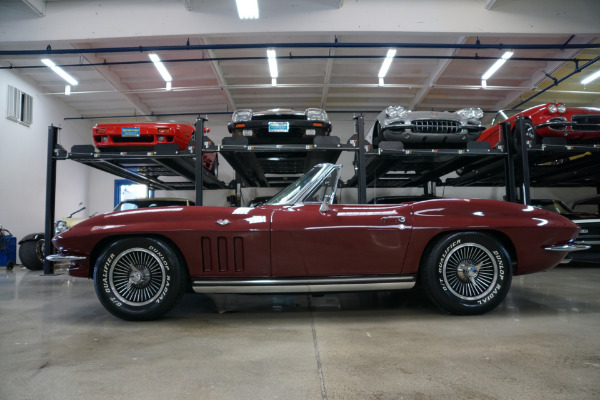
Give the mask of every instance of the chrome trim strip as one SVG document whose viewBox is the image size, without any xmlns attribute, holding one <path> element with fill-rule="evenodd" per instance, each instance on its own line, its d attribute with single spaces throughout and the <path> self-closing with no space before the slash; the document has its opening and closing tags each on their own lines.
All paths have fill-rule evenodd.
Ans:
<svg viewBox="0 0 600 400">
<path fill-rule="evenodd" d="M 416 282 L 416 277 L 412 276 L 396 277 L 369 277 L 345 278 L 288 279 L 266 279 L 244 280 L 194 280 L 192 286 L 194 292 L 199 293 L 311 293 L 355 291 L 397 290 L 413 288 Z"/>
<path fill-rule="evenodd" d="M 553 245 L 545 247 L 544 249 L 550 251 L 557 251 L 566 252 L 577 251 L 586 250 L 590 248 L 590 246 L 589 245 L 577 244 L 566 244 L 564 245 Z"/>
<path fill-rule="evenodd" d="M 71 256 L 59 254 L 54 254 L 46 257 L 46 260 L 52 262 L 66 262 L 84 260 L 87 258 L 84 256 Z"/>
</svg>

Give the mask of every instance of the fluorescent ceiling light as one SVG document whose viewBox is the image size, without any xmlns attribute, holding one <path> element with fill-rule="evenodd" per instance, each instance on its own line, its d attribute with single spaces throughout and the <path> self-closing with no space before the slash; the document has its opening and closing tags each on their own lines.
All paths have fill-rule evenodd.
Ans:
<svg viewBox="0 0 600 400">
<path fill-rule="evenodd" d="M 384 78 L 386 75 L 396 54 L 396 49 L 389 49 L 381 67 L 378 76 L 380 78 Z"/>
<path fill-rule="evenodd" d="M 49 59 L 42 59 L 41 61 L 47 66 L 53 70 L 54 72 L 60 76 L 71 85 L 73 86 L 77 86 L 78 85 L 78 81 Z"/>
<path fill-rule="evenodd" d="M 272 78 L 271 84 L 273 85 L 271 86 L 277 86 L 277 80 L 276 78 Z"/>
<path fill-rule="evenodd" d="M 379 80 L 379 84 L 377 85 L 381 86 L 384 86 L 384 78 L 380 77 Z"/>
<path fill-rule="evenodd" d="M 509 51 L 510 52 L 505 52 L 500 59 L 499 59 L 483 74 L 481 78 L 483 80 L 487 80 L 510 58 L 511 58 L 514 53 Z"/>
<path fill-rule="evenodd" d="M 487 81 L 486 79 L 482 79 L 481 82 L 481 86 L 483 89 L 487 88 Z"/>
<path fill-rule="evenodd" d="M 237 10 L 238 8 L 238 14 L 240 19 L 258 19 L 259 17 L 258 0 L 236 0 Z"/>
<path fill-rule="evenodd" d="M 276 53 L 274 49 L 268 49 L 267 52 L 268 62 L 271 78 L 277 78 L 278 76 L 278 69 L 276 57 Z"/>
<path fill-rule="evenodd" d="M 71 95 L 71 85 L 65 85 L 65 95 L 67 96 Z"/>
<path fill-rule="evenodd" d="M 600 70 L 599 70 L 594 73 L 588 76 L 581 81 L 581 84 L 585 85 L 591 82 L 600 77 Z"/>
<path fill-rule="evenodd" d="M 154 53 L 149 53 L 149 57 L 164 80 L 166 82 L 171 82 L 172 78 L 165 66 L 160 59 L 158 55 Z"/>
</svg>

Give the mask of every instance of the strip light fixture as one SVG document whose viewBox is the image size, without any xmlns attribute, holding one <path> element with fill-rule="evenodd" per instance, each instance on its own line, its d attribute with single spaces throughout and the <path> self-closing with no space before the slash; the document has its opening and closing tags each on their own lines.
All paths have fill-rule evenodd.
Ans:
<svg viewBox="0 0 600 400">
<path fill-rule="evenodd" d="M 172 86 L 172 77 L 160 59 L 158 55 L 154 53 L 150 53 L 149 56 L 150 60 L 151 60 L 163 79 L 166 83 L 166 90 L 171 90 Z"/>
<path fill-rule="evenodd" d="M 52 60 L 48 59 L 42 59 L 41 62 L 43 63 L 62 78 L 70 84 L 65 86 L 65 95 L 71 95 L 71 86 L 78 86 L 78 81 L 73 77 L 61 68 L 55 64 Z"/>
<path fill-rule="evenodd" d="M 396 54 L 396 49 L 389 49 L 378 74 L 379 82 L 379 86 L 383 86 L 384 84 L 384 79 L 387 74 L 393 60 Z"/>
<path fill-rule="evenodd" d="M 273 87 L 277 85 L 278 71 L 277 61 L 276 57 L 276 53 L 274 49 L 267 49 L 267 55 L 270 74 L 272 81 L 271 83 Z"/>
<path fill-rule="evenodd" d="M 238 14 L 240 19 L 258 19 L 259 17 L 258 0 L 236 0 L 237 10 L 238 8 Z"/>
<path fill-rule="evenodd" d="M 513 56 L 514 52 L 508 51 L 503 54 L 501 58 L 496 61 L 481 77 L 482 81 L 482 86 L 485 87 L 487 86 L 486 82 L 494 73 L 498 71 L 501 66 L 509 59 Z"/>
<path fill-rule="evenodd" d="M 585 85 L 599 78 L 600 76 L 600 70 L 599 70 L 594 73 L 581 80 L 581 84 Z"/>
</svg>

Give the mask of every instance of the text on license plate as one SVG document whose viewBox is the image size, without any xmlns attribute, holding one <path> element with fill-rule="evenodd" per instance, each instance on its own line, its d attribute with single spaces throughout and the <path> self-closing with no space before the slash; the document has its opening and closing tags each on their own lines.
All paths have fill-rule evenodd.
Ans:
<svg viewBox="0 0 600 400">
<path fill-rule="evenodd" d="M 140 128 L 138 127 L 122 127 L 122 137 L 139 137 L 140 135 Z"/>
<path fill-rule="evenodd" d="M 268 122 L 268 131 L 271 132 L 289 132 L 289 122 Z"/>
</svg>

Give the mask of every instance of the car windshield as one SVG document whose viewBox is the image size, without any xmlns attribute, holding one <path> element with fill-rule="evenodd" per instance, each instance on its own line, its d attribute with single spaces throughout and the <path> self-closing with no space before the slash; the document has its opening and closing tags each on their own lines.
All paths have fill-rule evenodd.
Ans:
<svg viewBox="0 0 600 400">
<path fill-rule="evenodd" d="M 186 205 L 189 203 L 185 200 L 167 199 L 134 199 L 121 202 L 115 207 L 114 211 L 122 211 L 136 209 L 140 208 L 157 207 L 177 205 Z"/>
<path fill-rule="evenodd" d="M 500 110 L 496 115 L 492 121 L 492 125 L 494 125 L 504 121 L 513 116 L 519 113 L 519 111 L 515 110 Z"/>
<path fill-rule="evenodd" d="M 329 179 L 325 179 L 320 185 L 315 187 L 316 184 L 323 179 L 323 173 L 330 177 L 333 176 L 337 177 L 337 168 L 332 168 L 332 164 L 319 164 L 297 180 L 274 196 L 265 204 L 273 205 L 278 204 L 294 204 L 302 197 L 307 190 L 311 190 L 309 197 L 314 196 L 315 200 L 320 194 L 322 200 L 322 196 L 331 194 L 336 188 Z"/>
</svg>

